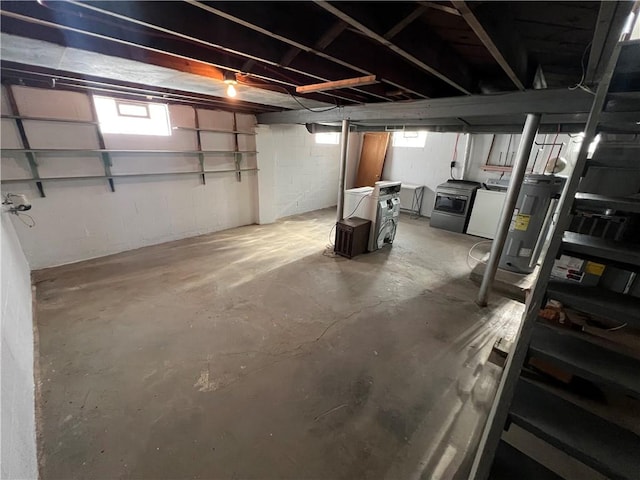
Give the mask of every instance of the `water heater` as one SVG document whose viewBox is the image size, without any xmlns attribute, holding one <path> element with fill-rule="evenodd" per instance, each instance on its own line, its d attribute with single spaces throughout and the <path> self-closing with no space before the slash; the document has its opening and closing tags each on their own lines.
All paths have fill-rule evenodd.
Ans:
<svg viewBox="0 0 640 480">
<path fill-rule="evenodd" d="M 506 241 L 499 264 L 500 268 L 522 273 L 529 273 L 533 272 L 551 226 L 556 209 L 566 178 L 552 175 L 533 174 L 525 176 L 513 214 Z"/>
</svg>

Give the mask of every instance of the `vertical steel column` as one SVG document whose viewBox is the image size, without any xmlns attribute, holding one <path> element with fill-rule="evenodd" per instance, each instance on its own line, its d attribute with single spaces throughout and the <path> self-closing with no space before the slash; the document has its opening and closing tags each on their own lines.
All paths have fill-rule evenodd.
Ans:
<svg viewBox="0 0 640 480">
<path fill-rule="evenodd" d="M 472 134 L 467 132 L 467 136 L 465 146 L 464 154 L 462 162 L 460 178 L 461 180 L 465 180 L 467 176 L 467 173 L 469 162 L 471 150 L 472 138 Z"/>
<path fill-rule="evenodd" d="M 345 191 L 346 173 L 347 161 L 348 139 L 350 121 L 347 119 L 342 120 L 341 141 L 340 169 L 339 178 L 336 222 L 343 220 L 344 199 Z"/>
<path fill-rule="evenodd" d="M 513 213 L 518 197 L 525 174 L 531 150 L 541 118 L 541 114 L 528 114 L 526 120 L 519 145 L 508 188 L 504 205 L 498 225 L 497 231 L 492 243 L 489 260 L 486 265 L 481 285 L 476 302 L 479 305 L 483 307 L 487 305 L 488 298 L 507 236 Z"/>
</svg>

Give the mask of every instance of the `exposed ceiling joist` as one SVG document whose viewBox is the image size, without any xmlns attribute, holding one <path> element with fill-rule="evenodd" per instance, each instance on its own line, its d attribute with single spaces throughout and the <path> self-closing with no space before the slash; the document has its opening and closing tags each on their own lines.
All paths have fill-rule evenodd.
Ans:
<svg viewBox="0 0 640 480">
<path fill-rule="evenodd" d="M 439 2 L 430 2 L 427 1 L 423 2 L 418 2 L 422 5 L 428 8 L 437 10 L 457 16 L 460 16 L 460 12 L 456 9 L 443 4 Z"/>
<path fill-rule="evenodd" d="M 251 73 L 251 69 L 256 62 L 274 66 L 278 66 L 277 62 L 267 59 L 259 57 L 204 40 L 170 29 L 111 11 L 103 9 L 91 4 L 72 0 L 68 0 L 67 3 L 124 21 L 164 33 L 204 46 L 231 53 L 248 59 L 239 70 L 229 66 L 221 66 L 219 67 L 227 70 L 246 73 Z M 291 68 L 284 67 L 295 73 L 307 76 L 316 80 L 329 81 L 330 79 L 321 76 Z M 290 86 L 296 86 L 292 83 L 286 83 L 274 78 L 267 78 L 263 75 L 260 77 L 265 80 L 283 84 Z M 343 100 L 354 101 L 354 99 L 340 94 L 330 93 L 332 94 L 326 94 Z M 359 91 L 359 92 L 376 97 L 377 96 L 368 92 Z M 383 96 L 379 98 L 386 100 Z"/>
<path fill-rule="evenodd" d="M 449 119 L 497 115 L 523 115 L 533 112 L 545 114 L 552 113 L 584 113 L 590 111 L 594 96 L 581 90 L 554 89 L 556 90 L 532 90 L 494 95 L 479 95 L 423 100 L 386 104 L 374 104 L 342 107 L 331 111 L 317 112 L 302 110 L 262 114 L 258 116 L 259 123 L 272 124 L 295 124 L 337 122 L 347 119 L 354 121 L 378 121 L 393 124 L 401 124 L 416 120 L 435 119 Z"/>
<path fill-rule="evenodd" d="M 345 22 L 337 21 L 314 45 L 314 50 L 322 51 L 336 39 L 348 26 Z M 283 57 L 280 63 L 281 66 L 288 66 L 302 50 L 297 47 L 292 46 Z"/>
<path fill-rule="evenodd" d="M 421 60 L 398 46 L 383 36 L 377 33 L 331 4 L 323 0 L 314 1 L 321 7 L 347 23 L 365 35 L 388 48 L 403 58 L 426 72 L 431 74 L 463 93 L 470 95 L 470 90 L 464 86 L 461 81 L 454 80 L 448 75 L 427 64 Z"/>
<path fill-rule="evenodd" d="M 496 43 L 492 37 L 469 7 L 465 1 L 461 0 L 452 0 L 452 2 L 465 20 L 485 46 L 497 62 L 514 84 L 520 90 L 525 90 L 525 87 L 521 79 Z M 504 19 L 499 20 L 504 22 Z"/>
<path fill-rule="evenodd" d="M 334 56 L 290 38 L 284 36 L 274 32 L 219 9 L 195 0 L 183 0 L 186 2 L 213 14 L 242 26 L 250 29 L 295 47 L 305 52 L 313 54 L 365 75 L 371 75 L 376 73 L 358 66 L 353 63 Z M 383 80 L 389 84 L 423 98 L 428 98 L 427 96 L 416 89 L 404 85 L 397 80 L 393 80 L 386 75 Z M 390 100 L 382 96 L 381 99 Z"/>
<path fill-rule="evenodd" d="M 390 40 L 394 37 L 410 24 L 423 14 L 427 7 L 423 5 L 420 5 L 415 9 L 408 15 L 401 20 L 382 36 L 387 40 Z"/>
</svg>

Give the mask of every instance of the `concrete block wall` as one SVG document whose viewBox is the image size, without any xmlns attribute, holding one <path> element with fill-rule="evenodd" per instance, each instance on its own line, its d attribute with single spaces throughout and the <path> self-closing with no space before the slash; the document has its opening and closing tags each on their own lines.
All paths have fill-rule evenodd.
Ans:
<svg viewBox="0 0 640 480">
<path fill-rule="evenodd" d="M 2 213 L 1 224 L 1 295 L 2 301 L 0 323 L 1 334 L 0 391 L 0 479 L 38 479 L 36 446 L 34 384 L 34 345 L 32 311 L 32 296 L 29 267 L 20 245 L 8 213 Z"/>
<path fill-rule="evenodd" d="M 190 175 L 115 179 L 116 192 L 112 193 L 105 179 L 53 181 L 44 183 L 46 198 L 40 198 L 34 183 L 3 185 L 3 192 L 23 193 L 28 195 L 33 205 L 31 212 L 37 226 L 30 228 L 14 220 L 15 228 L 31 268 L 36 269 L 69 263 L 187 237 L 254 223 L 258 220 L 258 185 L 256 172 L 244 172 L 241 182 L 237 182 L 234 173 L 206 175 L 206 186 L 198 174 Z M 82 120 L 92 120 L 90 97 L 82 93 L 14 86 L 13 90 L 20 116 Z M 104 141 L 107 149 L 184 151 L 197 149 L 197 139 L 195 130 L 181 130 L 174 127 L 195 127 L 196 110 L 190 106 L 170 105 L 169 110 L 172 136 L 104 134 Z M 24 121 L 25 129 L 32 148 L 94 149 L 99 147 L 94 126 L 35 121 Z M 163 172 L 187 172 L 200 170 L 197 154 L 112 154 L 112 174 Z M 38 155 L 40 177 L 55 177 L 104 175 L 104 170 L 98 154 L 48 153 Z M 2 179 L 27 178 L 31 175 L 25 155 L 2 151 Z M 233 113 L 198 109 L 199 126 L 203 128 L 233 130 Z M 223 133 L 201 132 L 202 149 L 231 151 L 234 147 L 234 135 Z M 2 148 L 22 148 L 14 120 L 2 119 Z M 205 155 L 205 170 L 234 169 L 233 155 Z M 254 131 L 255 116 L 237 114 L 237 130 Z M 239 150 L 256 151 L 255 135 L 238 135 Z M 257 164 L 256 155 L 245 155 L 243 159 L 242 168 L 254 168 Z M 2 114 L 10 114 L 3 86 Z"/>
<path fill-rule="evenodd" d="M 314 135 L 308 133 L 304 126 L 296 125 L 261 125 L 258 129 L 257 143 L 259 152 L 258 157 L 260 172 L 260 223 L 267 223 L 283 217 L 336 205 L 337 201 L 340 159 L 340 145 L 324 144 L 317 144 Z M 361 135 L 352 132 L 349 137 L 349 147 L 347 161 L 347 188 L 351 187 L 354 181 L 361 148 Z"/>
<path fill-rule="evenodd" d="M 457 147 L 457 165 L 452 172 L 450 167 L 456 142 L 456 134 L 428 132 L 425 144 L 423 148 L 407 147 L 394 147 L 391 142 L 388 150 L 383 173 L 383 180 L 396 180 L 425 186 L 425 192 L 421 210 L 422 215 L 429 217 L 433 209 L 436 187 L 451 178 L 452 173 L 455 179 L 462 179 L 462 165 L 467 135 L 460 134 Z M 490 150 L 492 135 L 472 135 L 471 151 L 465 179 L 482 182 L 492 178 L 509 178 L 509 173 L 482 170 Z M 570 166 L 562 175 L 569 175 L 580 144 L 577 138 L 572 138 L 565 134 L 557 136 L 540 134 L 535 140 L 539 143 L 565 143 L 561 156 L 567 158 Z M 497 135 L 491 155 L 492 164 L 498 162 L 501 150 L 504 158 L 509 135 Z M 538 173 L 543 172 L 551 147 L 547 145 L 538 154 L 535 171 Z M 513 135 L 510 151 L 516 151 L 520 135 Z M 533 166 L 537 151 L 538 146 L 531 152 L 529 167 Z M 558 152 L 558 147 L 554 147 L 554 154 Z"/>
</svg>

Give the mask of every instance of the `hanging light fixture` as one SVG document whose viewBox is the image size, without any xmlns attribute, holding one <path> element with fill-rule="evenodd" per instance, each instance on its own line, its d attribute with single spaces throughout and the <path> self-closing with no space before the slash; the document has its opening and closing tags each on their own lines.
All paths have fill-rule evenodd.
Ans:
<svg viewBox="0 0 640 480">
<path fill-rule="evenodd" d="M 231 72 L 224 72 L 224 82 L 227 86 L 226 92 L 227 96 L 232 98 L 237 95 L 237 91 L 235 87 L 237 84 L 235 73 Z"/>
</svg>

